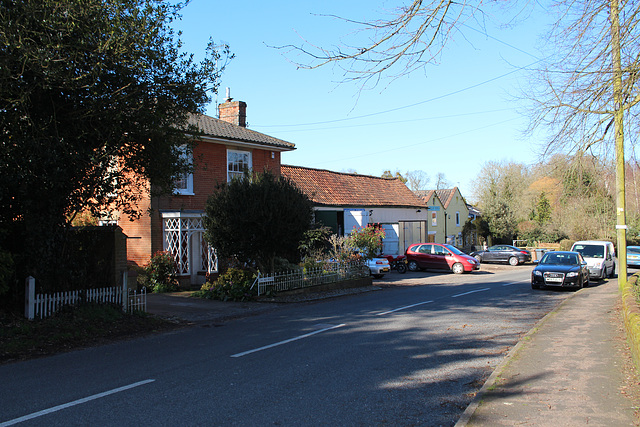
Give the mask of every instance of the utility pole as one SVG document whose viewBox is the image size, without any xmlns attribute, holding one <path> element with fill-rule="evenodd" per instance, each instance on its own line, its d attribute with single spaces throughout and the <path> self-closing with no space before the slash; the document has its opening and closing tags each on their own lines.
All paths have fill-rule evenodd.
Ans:
<svg viewBox="0 0 640 427">
<path fill-rule="evenodd" d="M 624 147 L 623 118 L 624 120 L 624 101 L 622 95 L 622 72 L 620 50 L 620 39 L 619 6 L 618 0 L 611 0 L 610 7 L 611 38 L 612 56 L 614 116 L 615 147 L 616 157 L 616 198 L 617 212 L 616 230 L 618 249 L 617 253 L 618 259 L 618 281 L 620 289 L 626 284 L 627 276 L 626 251 L 626 230 L 627 230 L 625 209 L 626 205 L 625 190 L 625 170 Z"/>
</svg>

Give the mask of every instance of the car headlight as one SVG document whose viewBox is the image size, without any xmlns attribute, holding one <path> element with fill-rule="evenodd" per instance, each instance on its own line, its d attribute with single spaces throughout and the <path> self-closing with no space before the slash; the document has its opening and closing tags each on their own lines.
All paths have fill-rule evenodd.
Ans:
<svg viewBox="0 0 640 427">
<path fill-rule="evenodd" d="M 570 272 L 566 274 L 566 277 L 571 278 L 569 277 L 574 277 L 578 276 L 579 273 L 577 272 Z"/>
<path fill-rule="evenodd" d="M 476 263 L 476 261 L 475 260 L 467 259 L 467 262 L 472 265 L 475 265 Z"/>
<path fill-rule="evenodd" d="M 542 272 L 537 270 L 534 270 L 533 273 L 535 276 L 539 276 L 539 277 L 543 276 Z"/>
</svg>

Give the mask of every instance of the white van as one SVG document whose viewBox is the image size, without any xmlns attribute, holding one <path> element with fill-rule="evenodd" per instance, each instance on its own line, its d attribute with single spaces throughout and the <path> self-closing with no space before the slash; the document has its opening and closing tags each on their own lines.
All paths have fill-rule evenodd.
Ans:
<svg viewBox="0 0 640 427">
<path fill-rule="evenodd" d="M 589 268 L 590 276 L 601 280 L 607 277 L 613 277 L 615 270 L 615 251 L 613 243 L 606 241 L 578 241 L 573 244 L 571 250 L 581 253 Z"/>
</svg>

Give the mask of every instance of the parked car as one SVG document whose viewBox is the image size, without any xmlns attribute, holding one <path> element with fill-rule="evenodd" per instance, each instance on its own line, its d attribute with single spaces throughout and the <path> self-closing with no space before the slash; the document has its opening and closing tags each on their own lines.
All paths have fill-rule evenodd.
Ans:
<svg viewBox="0 0 640 427">
<path fill-rule="evenodd" d="M 370 270 L 370 274 L 375 278 L 383 278 L 384 274 L 390 272 L 390 264 L 388 258 L 372 258 L 374 259 L 366 260 L 365 263 Z"/>
<path fill-rule="evenodd" d="M 551 287 L 559 287 L 580 289 L 589 286 L 589 271 L 587 263 L 579 252 L 569 251 L 552 251 L 545 254 L 532 271 L 531 280 L 531 285 L 532 289 L 538 289 L 546 286 Z"/>
<path fill-rule="evenodd" d="M 531 253 L 527 250 L 518 248 L 510 245 L 494 245 L 485 250 L 475 251 L 470 254 L 480 262 L 507 262 L 513 266 L 531 261 Z"/>
<path fill-rule="evenodd" d="M 628 246 L 627 249 L 627 266 L 629 267 L 640 268 L 640 246 Z"/>
<path fill-rule="evenodd" d="M 456 274 L 460 274 L 464 272 L 469 272 L 480 269 L 479 262 L 474 258 L 465 254 L 454 246 L 446 244 L 429 243 L 410 244 L 405 253 L 407 260 L 407 265 L 410 271 L 416 271 L 422 269 L 430 269 L 447 270 L 452 271 Z"/>
<path fill-rule="evenodd" d="M 591 277 L 603 280 L 607 277 L 613 277 L 615 273 L 615 249 L 612 242 L 605 241 L 577 241 L 572 246 L 571 251 L 579 252 L 587 263 Z"/>
</svg>

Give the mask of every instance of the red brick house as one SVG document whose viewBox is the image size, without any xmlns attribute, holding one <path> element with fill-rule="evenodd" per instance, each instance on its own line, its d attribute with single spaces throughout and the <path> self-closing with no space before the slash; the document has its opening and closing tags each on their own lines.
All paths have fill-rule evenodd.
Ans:
<svg viewBox="0 0 640 427">
<path fill-rule="evenodd" d="M 214 190 L 217 183 L 229 181 L 234 175 L 242 174 L 245 169 L 260 171 L 267 169 L 276 175 L 280 175 L 281 153 L 296 149 L 293 144 L 246 128 L 246 103 L 228 98 L 219 108 L 219 119 L 203 115 L 192 115 L 191 122 L 199 127 L 205 135 L 199 137 L 193 151 L 194 172 L 178 180 L 178 190 L 172 196 L 152 197 L 149 191 L 138 206 L 143 215 L 134 221 L 122 214 L 117 223 L 128 237 L 127 256 L 130 263 L 142 266 L 148 262 L 152 254 L 158 251 L 168 251 L 174 255 L 181 283 L 199 284 L 204 282 L 205 272 L 217 272 L 217 262 L 214 253 L 204 240 L 203 216 L 207 198 Z"/>
</svg>

